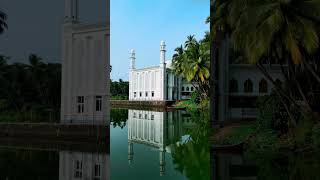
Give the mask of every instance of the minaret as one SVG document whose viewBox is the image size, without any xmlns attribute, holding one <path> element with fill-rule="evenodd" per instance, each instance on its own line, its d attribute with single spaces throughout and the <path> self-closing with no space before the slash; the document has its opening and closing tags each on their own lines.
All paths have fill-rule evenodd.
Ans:
<svg viewBox="0 0 320 180">
<path fill-rule="evenodd" d="M 135 51 L 133 48 L 130 52 L 130 58 L 129 56 L 130 61 L 129 74 L 129 100 L 130 100 L 134 99 L 134 95 L 133 92 L 134 94 L 133 77 L 133 72 L 135 69 L 135 59 L 136 59 L 135 55 Z"/>
<path fill-rule="evenodd" d="M 130 70 L 131 70 L 135 69 L 135 59 L 136 59 L 135 55 L 135 51 L 133 48 L 130 52 Z"/>
<path fill-rule="evenodd" d="M 165 50 L 166 46 L 165 41 L 161 41 L 160 46 L 160 65 L 164 65 L 165 63 L 165 59 L 166 57 L 165 56 L 166 52 L 166 48 Z"/>
<path fill-rule="evenodd" d="M 167 85 L 166 81 L 167 77 L 166 76 L 167 72 L 166 74 L 166 62 L 165 64 L 166 56 L 165 58 L 166 52 L 166 46 L 165 41 L 161 41 L 160 44 L 160 64 L 161 84 L 160 88 L 161 86 L 160 99 L 161 101 L 165 101 L 166 99 L 166 90 L 167 92 L 166 83 Z"/>
<path fill-rule="evenodd" d="M 78 12 L 79 8 L 78 0 L 65 0 L 65 22 L 71 23 L 69 22 L 76 22 L 78 19 L 78 14 L 79 16 Z"/>
<path fill-rule="evenodd" d="M 133 160 L 133 153 L 134 155 L 133 150 L 133 143 L 129 141 L 128 148 L 128 161 L 129 165 L 131 165 Z"/>
</svg>

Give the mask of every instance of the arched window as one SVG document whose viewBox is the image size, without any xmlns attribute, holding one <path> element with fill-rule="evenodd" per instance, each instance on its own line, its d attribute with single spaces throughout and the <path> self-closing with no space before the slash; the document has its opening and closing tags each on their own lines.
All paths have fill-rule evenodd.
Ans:
<svg viewBox="0 0 320 180">
<path fill-rule="evenodd" d="M 247 79 L 244 84 L 244 92 L 249 93 L 253 92 L 253 84 L 251 80 L 249 79 Z"/>
<path fill-rule="evenodd" d="M 186 91 L 189 91 L 189 87 L 186 87 Z"/>
<path fill-rule="evenodd" d="M 267 93 L 268 91 L 268 84 L 266 80 L 264 79 L 262 79 L 259 83 L 259 93 Z"/>
<path fill-rule="evenodd" d="M 194 91 L 194 87 L 191 87 L 191 91 Z"/>
<path fill-rule="evenodd" d="M 233 77 L 229 82 L 229 92 L 232 93 L 238 92 L 238 84 L 237 79 L 236 81 Z"/>
<path fill-rule="evenodd" d="M 182 91 L 184 91 L 184 87 L 182 87 Z"/>
</svg>

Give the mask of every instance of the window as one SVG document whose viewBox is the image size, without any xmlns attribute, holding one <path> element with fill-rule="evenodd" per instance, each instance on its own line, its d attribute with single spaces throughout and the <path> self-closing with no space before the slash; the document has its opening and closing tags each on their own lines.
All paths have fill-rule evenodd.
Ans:
<svg viewBox="0 0 320 180">
<path fill-rule="evenodd" d="M 186 88 L 182 87 L 182 91 L 186 90 L 184 89 Z"/>
<path fill-rule="evenodd" d="M 244 84 L 244 92 L 249 93 L 253 92 L 253 84 L 251 80 L 249 79 L 247 79 Z"/>
<path fill-rule="evenodd" d="M 102 96 L 96 96 L 96 111 L 101 111 L 102 109 Z"/>
<path fill-rule="evenodd" d="M 147 119 L 148 119 L 148 117 L 146 113 L 144 118 Z"/>
<path fill-rule="evenodd" d="M 139 114 L 139 119 L 143 118 L 142 117 L 142 114 Z"/>
<path fill-rule="evenodd" d="M 140 97 L 142 97 L 142 92 L 140 92 Z"/>
<path fill-rule="evenodd" d="M 145 92 L 145 96 L 148 97 L 148 92 Z"/>
<path fill-rule="evenodd" d="M 259 92 L 262 93 L 267 93 L 268 92 L 268 88 L 267 81 L 264 79 L 262 79 L 259 83 Z"/>
<path fill-rule="evenodd" d="M 136 118 L 136 113 L 134 112 L 133 114 L 133 118 Z"/>
<path fill-rule="evenodd" d="M 138 92 L 134 92 L 134 97 L 136 97 L 137 93 Z"/>
<path fill-rule="evenodd" d="M 78 113 L 80 113 L 80 114 L 84 112 L 84 96 L 78 96 L 77 99 L 77 105 Z"/>
<path fill-rule="evenodd" d="M 152 91 L 152 97 L 154 97 L 154 91 Z"/>
<path fill-rule="evenodd" d="M 77 160 L 75 163 L 75 169 L 74 173 L 75 171 L 74 177 L 77 178 L 81 179 L 82 177 L 82 161 Z"/>
<path fill-rule="evenodd" d="M 151 115 L 151 120 L 154 120 L 154 115 Z"/>
<path fill-rule="evenodd" d="M 238 84 L 237 79 L 236 81 L 233 77 L 229 82 L 229 92 L 232 93 L 238 92 Z"/>
<path fill-rule="evenodd" d="M 189 87 L 186 87 L 186 91 L 189 91 Z"/>
<path fill-rule="evenodd" d="M 191 87 L 191 91 L 194 91 L 194 87 Z"/>
<path fill-rule="evenodd" d="M 100 164 L 95 164 L 94 169 L 94 180 L 100 180 L 101 174 Z"/>
</svg>

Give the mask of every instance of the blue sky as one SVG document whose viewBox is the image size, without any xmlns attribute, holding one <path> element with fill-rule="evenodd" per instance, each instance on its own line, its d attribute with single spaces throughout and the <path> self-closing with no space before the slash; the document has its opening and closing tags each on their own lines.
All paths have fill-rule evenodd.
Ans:
<svg viewBox="0 0 320 180">
<path fill-rule="evenodd" d="M 111 77 L 114 81 L 120 79 L 128 80 L 129 56 L 130 49 L 136 49 L 136 68 L 146 67 L 159 64 L 159 48 L 161 40 L 165 40 L 167 45 L 167 60 L 171 59 L 175 48 L 185 42 L 187 36 L 193 34 L 198 39 L 203 38 L 205 31 L 209 31 L 209 25 L 205 23 L 206 18 L 209 16 L 210 2 L 209 0 L 111 0 L 111 62 L 112 68 Z"/>
</svg>

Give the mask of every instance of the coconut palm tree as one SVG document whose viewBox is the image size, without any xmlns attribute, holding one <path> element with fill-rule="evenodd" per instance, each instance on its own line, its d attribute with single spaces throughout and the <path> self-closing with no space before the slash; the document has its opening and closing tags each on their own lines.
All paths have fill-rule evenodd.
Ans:
<svg viewBox="0 0 320 180">
<path fill-rule="evenodd" d="M 193 84 L 194 88 L 198 90 L 202 96 L 202 98 L 208 97 L 209 91 L 209 78 L 210 74 L 209 70 L 210 62 L 210 47 L 208 41 L 198 41 L 191 35 L 187 37 L 187 40 L 184 45 L 179 47 L 175 49 L 176 52 L 173 57 L 173 65 L 175 73 L 180 75 L 184 77 L 189 82 Z"/>
<path fill-rule="evenodd" d="M 306 66 L 314 77 L 320 82 L 320 79 L 314 69 L 310 64 L 312 55 L 319 49 L 319 38 L 317 32 L 320 21 L 320 0 L 293 0 L 289 1 L 277 0 L 272 0 L 268 1 L 264 0 L 219 0 L 215 2 L 216 12 L 213 17 L 214 27 L 220 26 L 226 34 L 231 36 L 232 43 L 235 49 L 242 52 L 249 63 L 256 64 L 263 74 L 275 85 L 276 89 L 284 104 L 290 103 L 295 104 L 295 97 L 290 96 L 293 93 L 286 93 L 281 87 L 277 87 L 275 82 L 263 64 L 265 60 L 272 60 L 280 64 L 284 76 L 287 82 L 291 82 L 295 86 L 290 91 L 296 88 L 305 104 L 309 104 L 300 84 L 295 77 L 298 68 L 302 65 Z M 288 69 L 283 67 L 284 64 L 288 65 Z M 288 113 L 290 114 L 289 107 L 286 107 Z"/>
<path fill-rule="evenodd" d="M 0 33 L 1 35 L 4 31 L 4 30 L 8 28 L 6 21 L 7 21 L 7 16 L 4 12 L 0 11 Z"/>
</svg>

